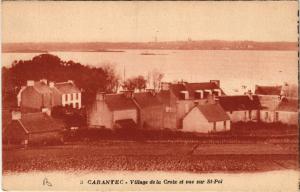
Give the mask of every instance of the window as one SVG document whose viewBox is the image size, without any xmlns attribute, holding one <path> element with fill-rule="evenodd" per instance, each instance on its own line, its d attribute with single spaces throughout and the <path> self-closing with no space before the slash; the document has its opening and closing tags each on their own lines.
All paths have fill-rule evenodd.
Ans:
<svg viewBox="0 0 300 192">
<path fill-rule="evenodd" d="M 276 122 L 279 121 L 279 112 L 275 112 L 275 120 Z"/>
<path fill-rule="evenodd" d="M 216 122 L 213 122 L 213 132 L 216 132 Z"/>
<path fill-rule="evenodd" d="M 71 102 L 73 99 L 73 94 L 71 94 Z"/>
<path fill-rule="evenodd" d="M 225 131 L 226 129 L 226 121 L 223 122 L 224 128 Z"/>
<path fill-rule="evenodd" d="M 68 96 L 69 95 L 65 94 L 65 101 L 68 101 Z"/>
<path fill-rule="evenodd" d="M 265 112 L 265 118 L 267 121 L 268 117 L 268 112 Z"/>
<path fill-rule="evenodd" d="M 200 93 L 196 92 L 194 94 L 195 99 L 200 99 Z"/>
<path fill-rule="evenodd" d="M 250 109 L 248 116 L 249 114 L 249 120 L 253 119 L 252 118 L 252 111 Z"/>
<path fill-rule="evenodd" d="M 79 97 L 79 93 L 74 94 L 76 95 L 76 98 L 78 101 Z"/>
</svg>

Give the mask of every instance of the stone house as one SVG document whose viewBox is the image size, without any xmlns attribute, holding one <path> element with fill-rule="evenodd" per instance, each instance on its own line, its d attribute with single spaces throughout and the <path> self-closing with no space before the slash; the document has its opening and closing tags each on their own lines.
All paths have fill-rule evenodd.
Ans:
<svg viewBox="0 0 300 192">
<path fill-rule="evenodd" d="M 160 99 L 164 106 L 164 128 L 173 129 L 181 129 L 182 127 L 183 117 L 195 106 L 204 104 L 215 103 L 215 97 L 218 96 L 225 95 L 220 86 L 220 81 L 216 80 L 211 80 L 210 82 L 194 83 L 181 82 L 179 83 L 162 83 L 161 90 L 158 95 Z"/>
<path fill-rule="evenodd" d="M 129 91 L 118 94 L 112 94 L 98 93 L 96 96 L 96 100 L 88 110 L 87 115 L 87 119 L 89 127 L 96 128 L 110 128 L 110 129 L 114 128 L 116 121 L 121 120 L 128 120 L 130 119 L 137 124 L 138 122 L 138 109 L 133 99 L 133 93 Z"/>
<path fill-rule="evenodd" d="M 261 104 L 260 116 L 260 120 L 263 122 L 270 123 L 275 121 L 275 110 L 278 106 L 283 96 L 282 87 L 283 86 L 262 86 L 256 85 L 255 89 L 255 93 L 258 97 Z"/>
<path fill-rule="evenodd" d="M 149 91 L 145 92 L 134 93 L 133 100 L 135 102 L 138 109 L 138 117 L 139 127 L 144 128 L 159 129 L 163 127 L 163 110 L 164 110 L 163 106 L 154 90 L 147 90 Z"/>
<path fill-rule="evenodd" d="M 275 116 L 274 120 L 275 122 L 279 122 L 290 125 L 298 125 L 298 120 L 299 110 L 298 103 L 298 99 L 291 99 L 283 98 L 275 110 Z"/>
<path fill-rule="evenodd" d="M 215 132 L 226 131 L 230 130 L 230 118 L 218 103 L 214 103 L 216 104 L 204 104 L 195 106 L 183 119 L 183 126 L 182 131 L 187 132 L 195 132 L 204 133 Z"/>
<path fill-rule="evenodd" d="M 7 136 L 8 143 L 13 144 L 36 144 L 55 143 L 59 143 L 63 142 L 63 137 L 62 133 L 65 127 L 64 123 L 60 120 L 52 118 L 48 110 L 44 110 L 44 112 L 40 112 L 21 114 L 21 112 L 12 112 L 12 120 L 9 124 L 5 132 L 6 138 Z"/>
<path fill-rule="evenodd" d="M 27 85 L 22 87 L 19 92 L 17 96 L 18 106 L 21 108 L 22 112 L 34 112 L 41 111 L 42 108 L 51 108 L 55 106 L 66 106 L 68 105 L 74 108 L 81 108 L 81 92 L 72 81 L 58 83 L 50 82 L 49 85 L 47 79 L 43 79 L 39 81 L 28 80 Z"/>
<path fill-rule="evenodd" d="M 51 82 L 50 81 L 49 86 L 53 93 L 53 106 L 70 106 L 73 108 L 81 108 L 82 104 L 81 103 L 81 92 L 77 86 L 75 85 L 73 81 L 70 80 L 66 82 L 61 82 L 57 83 Z"/>
<path fill-rule="evenodd" d="M 217 97 L 217 101 L 220 105 L 226 112 L 230 118 L 231 122 L 248 121 L 258 121 L 260 117 L 259 110 L 260 112 L 261 106 L 258 96 L 254 95 L 235 95 L 233 96 L 223 96 Z"/>
<path fill-rule="evenodd" d="M 47 84 L 47 80 L 41 80 L 36 82 L 31 80 L 28 80 L 26 86 L 22 87 L 17 96 L 18 106 L 20 107 L 22 111 L 40 111 L 43 107 L 51 108 L 53 103 L 52 102 L 52 92 L 48 85 Z"/>
</svg>

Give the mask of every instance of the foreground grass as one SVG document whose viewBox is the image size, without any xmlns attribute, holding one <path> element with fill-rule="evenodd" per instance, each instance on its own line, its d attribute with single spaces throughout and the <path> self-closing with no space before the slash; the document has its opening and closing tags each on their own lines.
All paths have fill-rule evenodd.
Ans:
<svg viewBox="0 0 300 192">
<path fill-rule="evenodd" d="M 36 148 L 18 149 L 3 150 L 3 168 L 4 172 L 24 172 L 36 170 L 41 171 L 64 170 L 89 170 L 93 171 L 110 170 L 149 171 L 177 171 L 200 172 L 245 172 L 263 171 L 285 169 L 297 169 L 297 148 L 296 144 L 231 144 L 199 144 L 182 142 L 180 143 L 138 142 L 119 141 L 121 142 L 101 141 L 102 142 L 69 144 L 61 146 L 52 146 Z"/>
</svg>

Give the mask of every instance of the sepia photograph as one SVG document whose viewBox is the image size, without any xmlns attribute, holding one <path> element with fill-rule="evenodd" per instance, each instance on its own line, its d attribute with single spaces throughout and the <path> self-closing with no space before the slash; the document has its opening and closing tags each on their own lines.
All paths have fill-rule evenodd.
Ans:
<svg viewBox="0 0 300 192">
<path fill-rule="evenodd" d="M 298 1 L 103 1 L 3 1 L 1 5 L 2 25 L 1 29 L 2 121 L 2 191 L 26 190 L 31 191 L 223 191 L 275 191 L 296 192 L 299 188 L 298 59 L 298 30 L 299 20 Z"/>
</svg>

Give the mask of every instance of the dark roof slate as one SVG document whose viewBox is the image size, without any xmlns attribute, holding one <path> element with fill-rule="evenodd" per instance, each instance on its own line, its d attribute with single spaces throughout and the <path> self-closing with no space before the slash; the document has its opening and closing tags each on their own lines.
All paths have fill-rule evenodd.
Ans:
<svg viewBox="0 0 300 192">
<path fill-rule="evenodd" d="M 107 94 L 105 97 L 105 102 L 110 110 L 114 111 L 115 110 L 121 110 L 132 109 L 136 109 L 137 107 L 132 98 L 128 98 L 123 94 Z"/>
<path fill-rule="evenodd" d="M 249 110 L 256 110 L 261 108 L 261 105 L 258 96 L 254 95 L 252 95 L 252 99 L 247 95 L 237 95 L 235 96 L 225 96 L 217 97 L 218 99 L 218 101 L 222 108 L 226 111 L 232 111 Z"/>
<path fill-rule="evenodd" d="M 282 86 L 262 86 L 256 85 L 255 92 L 255 94 L 260 95 L 281 95 Z"/>
<path fill-rule="evenodd" d="M 230 119 L 226 112 L 225 112 L 219 104 L 206 104 L 204 105 L 198 105 L 197 107 L 205 117 L 208 121 L 209 122 L 225 121 Z"/>
<path fill-rule="evenodd" d="M 61 93 L 65 94 L 76 93 L 80 93 L 80 91 L 74 83 L 68 82 L 63 82 L 59 83 L 55 83 L 55 86 Z"/>
<path fill-rule="evenodd" d="M 137 124 L 131 119 L 121 119 L 123 120 L 119 120 L 115 121 L 115 123 L 119 128 L 128 129 L 132 129 L 137 128 Z"/>
<path fill-rule="evenodd" d="M 170 91 L 164 90 L 163 90 L 159 92 L 158 95 L 158 99 L 164 104 L 169 105 L 170 103 Z"/>
<path fill-rule="evenodd" d="M 22 114 L 22 116 L 20 120 L 17 120 L 20 124 L 25 130 L 26 132 L 31 133 L 48 132 L 60 130 L 63 130 L 65 126 L 63 122 L 61 120 L 55 119 L 42 112 L 37 112 L 39 113 L 32 113 Z"/>
<path fill-rule="evenodd" d="M 134 93 L 134 98 L 138 105 L 142 108 L 154 106 L 158 106 L 163 104 L 159 101 L 159 100 L 157 95 L 152 95 L 152 93 L 148 92 L 143 92 L 139 93 Z"/>
<path fill-rule="evenodd" d="M 43 82 L 42 82 L 38 81 L 40 82 L 35 82 L 33 88 L 38 92 L 42 94 L 46 94 L 47 93 L 51 94 L 52 91 L 51 90 L 48 86 L 48 85 Z M 31 86 L 27 86 L 27 88 L 31 88 Z"/>
</svg>

